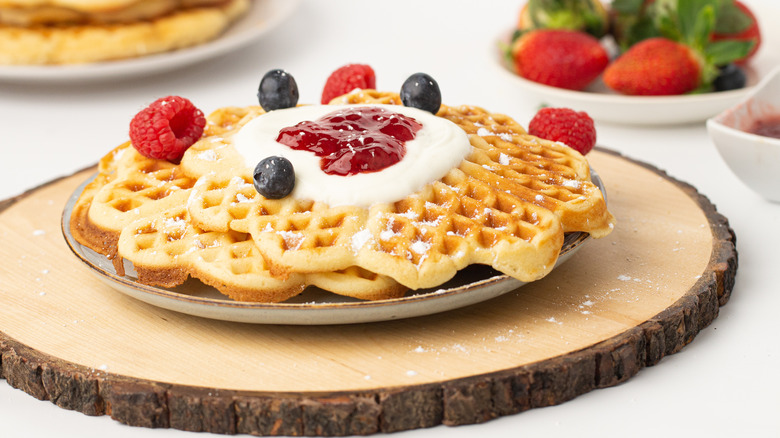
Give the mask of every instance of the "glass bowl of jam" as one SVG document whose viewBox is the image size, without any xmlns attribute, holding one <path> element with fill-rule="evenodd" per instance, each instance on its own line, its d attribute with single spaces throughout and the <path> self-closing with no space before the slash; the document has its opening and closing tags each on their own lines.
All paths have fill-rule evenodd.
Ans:
<svg viewBox="0 0 780 438">
<path fill-rule="evenodd" d="M 780 202 L 780 65 L 767 76 L 738 104 L 709 119 L 707 123 L 708 132 L 719 153 L 734 174 L 751 189 L 770 201 Z"/>
</svg>

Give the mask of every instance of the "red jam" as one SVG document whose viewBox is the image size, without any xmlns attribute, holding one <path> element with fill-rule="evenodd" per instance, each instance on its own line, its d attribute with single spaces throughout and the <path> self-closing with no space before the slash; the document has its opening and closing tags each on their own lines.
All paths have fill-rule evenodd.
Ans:
<svg viewBox="0 0 780 438">
<path fill-rule="evenodd" d="M 350 107 L 327 114 L 316 121 L 305 121 L 281 130 L 276 141 L 297 150 L 309 150 L 321 159 L 320 166 L 324 173 L 343 176 L 379 171 L 400 161 L 406 153 L 405 142 L 414 139 L 422 125 L 412 118 L 378 107 Z"/>
<path fill-rule="evenodd" d="M 755 123 L 749 131 L 750 132 L 758 135 L 780 139 L 780 116 L 775 118 L 771 119 L 760 120 Z"/>
</svg>

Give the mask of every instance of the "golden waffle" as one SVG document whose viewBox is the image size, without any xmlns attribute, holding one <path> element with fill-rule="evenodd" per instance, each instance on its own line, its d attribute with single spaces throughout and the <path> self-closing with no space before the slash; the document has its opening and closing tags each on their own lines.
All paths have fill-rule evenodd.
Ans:
<svg viewBox="0 0 780 438">
<path fill-rule="evenodd" d="M 503 183 L 509 183 L 509 187 L 501 187 L 526 201 L 554 211 L 561 218 L 565 232 L 584 231 L 598 238 L 611 232 L 611 224 L 614 220 L 606 209 L 606 205 L 598 188 L 591 183 L 590 168 L 586 160 L 579 153 L 557 142 L 550 142 L 527 134 L 524 128 L 511 118 L 502 114 L 490 113 L 481 108 L 473 106 L 450 107 L 442 106 L 437 115 L 453 122 L 470 135 L 472 146 L 485 152 L 485 156 L 477 155 L 469 158 L 473 163 L 491 168 L 483 170 L 472 167 L 472 171 L 478 172 L 488 179 L 487 172 L 499 172 Z M 357 104 L 361 103 L 402 104 L 399 95 L 392 93 L 384 93 L 370 90 L 347 94 L 333 100 L 332 104 Z"/>
<path fill-rule="evenodd" d="M 153 19 L 166 15 L 178 10 L 200 7 L 209 7 L 224 4 L 228 0 L 0 0 L 0 24 L 22 27 L 28 27 L 44 25 L 73 25 L 96 24 L 129 23 Z"/>
<path fill-rule="evenodd" d="M 164 160 L 149 159 L 141 155 L 131 146 L 130 142 L 126 142 L 109 153 L 100 160 L 96 179 L 88 185 L 74 207 L 74 214 L 82 218 L 71 222 L 72 234 L 100 253 L 112 256 L 116 254 L 116 242 L 122 229 L 139 218 L 162 211 L 186 202 L 190 194 L 190 190 L 197 181 L 186 176 L 178 166 Z M 216 111 L 207 117 L 207 125 L 204 130 L 204 136 L 215 138 L 236 128 L 241 116 L 247 110 L 240 108 L 229 108 Z"/>
<path fill-rule="evenodd" d="M 439 286 L 469 264 L 486 264 L 523 281 L 532 281 L 546 274 L 553 268 L 562 244 L 564 231 L 584 231 L 599 237 L 611 232 L 614 219 L 606 209 L 602 194 L 590 181 L 588 164 L 579 153 L 563 145 L 530 136 L 511 119 L 473 107 L 452 108 L 443 106 L 438 114 L 460 125 L 468 134 L 474 150 L 465 160 L 443 178 L 400 201 L 390 204 L 375 204 L 369 208 L 345 207 L 332 208 L 321 203 L 291 199 L 266 200 L 253 189 L 251 171 L 232 146 L 230 136 L 236 130 L 224 132 L 219 138 L 205 138 L 188 149 L 181 165 L 185 173 L 198 180 L 188 201 L 189 214 L 198 227 L 209 230 L 231 230 L 251 235 L 274 275 L 283 277 L 300 273 L 336 271 L 354 265 L 391 278 L 413 289 Z M 398 103 L 397 94 L 371 92 L 352 93 L 334 103 Z M 263 111 L 249 108 L 235 117 L 237 128 Z"/>
<path fill-rule="evenodd" d="M 110 152 L 99 161 L 98 168 L 98 173 L 92 181 L 87 184 L 74 205 L 70 223 L 71 234 L 82 243 L 100 253 L 114 258 L 116 254 L 116 244 L 120 228 L 99 228 L 91 223 L 89 213 L 95 195 L 116 176 L 117 164 L 117 159 L 121 157 L 130 144 L 126 143 Z"/>
<path fill-rule="evenodd" d="M 513 119 L 474 107 L 442 107 L 438 115 L 454 122 L 468 133 L 472 151 L 461 164 L 442 178 L 399 201 L 362 208 L 348 206 L 332 207 L 319 202 L 292 199 L 268 200 L 259 195 L 252 185 L 252 171 L 233 148 L 231 136 L 250 120 L 264 113 L 259 107 L 223 108 L 210 114 L 204 137 L 187 151 L 180 165 L 144 158 L 125 145 L 101 161 L 101 173 L 85 190 L 72 215 L 74 233 L 83 243 L 117 259 L 126 258 L 134 264 L 141 282 L 168 287 L 178 285 L 191 275 L 238 300 L 281 301 L 312 285 L 344 295 L 367 299 L 398 297 L 406 287 L 414 289 L 439 286 L 469 264 L 486 264 L 523 281 L 536 280 L 553 269 L 566 231 L 583 231 L 599 237 L 610 232 L 615 218 L 607 211 L 600 191 L 590 181 L 589 166 L 581 155 L 566 146 L 529 136 Z M 333 103 L 400 103 L 397 95 L 372 91 L 348 94 Z"/>
<path fill-rule="evenodd" d="M 467 158 L 471 163 L 468 172 L 478 179 L 491 180 L 491 173 L 501 177 L 490 183 L 492 187 L 511 194 L 526 202 L 551 210 L 560 218 L 565 232 L 584 231 L 597 238 L 610 233 L 613 219 L 607 210 L 601 191 L 591 182 L 589 164 L 579 153 L 559 143 L 546 141 L 527 134 L 513 120 L 503 115 L 489 113 L 482 108 L 463 106 L 458 108 L 444 108 L 437 114 L 452 121 L 469 133 L 472 146 L 482 152 Z"/>
<path fill-rule="evenodd" d="M 182 283 L 190 276 L 197 278 L 235 300 L 242 301 L 276 302 L 283 301 L 298 294 L 311 284 L 341 295 L 362 299 L 379 299 L 394 298 L 403 295 L 406 289 L 388 277 L 384 277 L 356 267 L 349 267 L 340 271 L 324 273 L 295 274 L 282 278 L 272 276 L 262 256 L 249 235 L 233 231 L 225 232 L 207 232 L 194 227 L 188 219 L 186 206 L 179 205 L 158 214 L 145 217 L 124 228 L 118 242 L 119 254 L 128 256 L 133 263 L 140 282 L 165 287 L 173 287 Z"/>
<path fill-rule="evenodd" d="M 75 204 L 71 218 L 71 233 L 80 243 L 112 259 L 119 275 L 124 275 L 122 259 L 126 258 L 133 263 L 140 283 L 164 287 L 175 287 L 191 276 L 197 278 L 235 300 L 244 301 L 278 302 L 300 293 L 306 286 L 313 285 L 340 295 L 369 300 L 395 298 L 403 295 L 407 289 L 391 279 L 354 266 L 331 272 L 293 275 L 283 279 L 273 277 L 250 236 L 245 233 L 205 231 L 194 226 L 187 216 L 185 205 L 196 181 L 185 176 L 179 167 L 166 161 L 144 158 L 126 142 L 100 160 L 96 177 L 85 188 Z M 242 113 L 242 109 L 234 109 L 228 113 L 222 109 L 209 116 L 205 135 L 216 137 L 234 127 L 234 116 Z"/>
<path fill-rule="evenodd" d="M 56 21 L 65 16 L 66 7 L 61 7 L 50 15 L 42 12 L 36 17 L 16 15 L 11 13 L 15 8 L 10 6 L 0 10 L 0 65 L 76 64 L 130 58 L 175 50 L 204 43 L 217 37 L 238 17 L 248 10 L 251 0 L 226 0 L 195 7 L 172 10 L 162 15 L 131 21 L 124 17 L 116 22 L 106 19 L 101 22 L 92 14 L 79 14 L 77 9 L 71 7 L 70 11 L 77 11 L 75 24 L 39 24 L 48 20 L 43 17 L 54 17 L 49 20 Z M 29 27 L 6 23 L 30 21 Z M 137 11 L 129 15 L 136 16 L 142 12 Z M 151 2 L 155 9 L 159 4 Z"/>
<path fill-rule="evenodd" d="M 113 151 L 102 160 L 97 177 L 87 188 L 74 207 L 74 213 L 84 217 L 80 220 L 72 221 L 72 234 L 80 237 L 94 249 L 112 257 L 116 254 L 116 242 L 122 229 L 135 220 L 185 202 L 189 195 L 189 190 L 195 181 L 184 176 L 177 166 L 163 160 L 152 160 L 142 156 L 128 142 Z"/>
</svg>

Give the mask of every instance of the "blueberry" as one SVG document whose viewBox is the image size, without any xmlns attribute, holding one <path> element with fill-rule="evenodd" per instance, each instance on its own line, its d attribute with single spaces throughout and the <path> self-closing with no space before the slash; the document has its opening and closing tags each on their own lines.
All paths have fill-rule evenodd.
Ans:
<svg viewBox="0 0 780 438">
<path fill-rule="evenodd" d="M 734 64 L 728 64 L 720 68 L 719 74 L 713 82 L 714 91 L 725 91 L 743 88 L 746 84 L 746 76 L 743 70 Z"/>
<path fill-rule="evenodd" d="M 265 111 L 272 111 L 278 109 L 290 108 L 296 106 L 299 96 L 297 84 L 293 76 L 281 69 L 276 69 L 268 72 L 264 75 L 260 83 L 257 96 L 260 104 Z"/>
<path fill-rule="evenodd" d="M 441 106 L 441 93 L 437 82 L 430 76 L 424 73 L 415 73 L 408 78 L 403 84 L 401 89 L 400 96 L 402 101 L 405 106 L 421 109 L 436 114 Z"/>
<path fill-rule="evenodd" d="M 268 199 L 281 199 L 288 195 L 293 189 L 295 185 L 295 174 L 292 163 L 284 157 L 276 156 L 271 156 L 260 161 L 255 168 L 253 173 L 254 181 L 254 185 L 259 194 Z"/>
</svg>

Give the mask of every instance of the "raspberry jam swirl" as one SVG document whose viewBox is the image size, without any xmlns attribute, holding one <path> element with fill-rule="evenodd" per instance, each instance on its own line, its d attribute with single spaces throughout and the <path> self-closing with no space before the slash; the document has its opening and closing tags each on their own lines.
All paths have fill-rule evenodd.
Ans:
<svg viewBox="0 0 780 438">
<path fill-rule="evenodd" d="M 296 199 L 307 199 L 325 203 L 331 206 L 349 205 L 367 207 L 373 204 L 394 202 L 404 198 L 423 188 L 427 184 L 444 177 L 451 169 L 458 167 L 472 149 L 468 136 L 462 129 L 450 121 L 419 109 L 394 105 L 361 105 L 309 105 L 271 111 L 255 118 L 242 127 L 232 138 L 232 145 L 250 172 L 261 160 L 270 156 L 281 156 L 287 158 L 293 165 L 296 177 L 295 186 L 290 196 Z M 404 142 L 405 151 L 398 162 L 378 170 L 344 175 L 325 173 L 322 168 L 322 159 L 308 150 L 297 150 L 277 141 L 282 130 L 304 122 L 317 120 L 337 111 L 346 111 L 352 108 L 373 109 L 383 109 L 412 119 L 421 126 L 414 134 L 413 138 Z"/>
<path fill-rule="evenodd" d="M 414 139 L 422 125 L 414 119 L 381 107 L 369 107 L 360 106 L 343 108 L 328 114 L 314 121 L 306 121 L 282 129 L 276 141 L 297 150 L 308 150 L 321 158 L 320 168 L 327 174 L 345 176 L 361 173 L 378 171 L 400 162 L 406 153 L 405 143 Z"/>
</svg>

